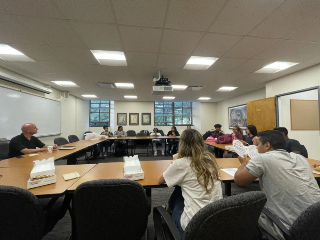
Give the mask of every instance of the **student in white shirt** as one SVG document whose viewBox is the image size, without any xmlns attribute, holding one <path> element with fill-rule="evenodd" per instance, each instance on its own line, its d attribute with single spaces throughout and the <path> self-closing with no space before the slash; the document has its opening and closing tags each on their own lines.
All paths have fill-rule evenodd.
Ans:
<svg viewBox="0 0 320 240">
<path fill-rule="evenodd" d="M 157 143 L 161 143 L 162 145 L 162 155 L 164 155 L 165 146 L 165 142 L 164 139 L 152 139 L 153 148 L 154 152 L 154 156 L 157 156 L 157 149 L 156 145 Z M 158 132 L 158 128 L 154 128 L 153 131 L 154 132 L 149 135 L 151 136 L 160 136 L 162 135 Z"/>
<path fill-rule="evenodd" d="M 160 185 L 165 183 L 170 187 L 176 186 L 175 189 L 168 202 L 169 206 L 172 210 L 172 217 L 176 224 L 181 234 L 182 234 L 192 217 L 202 208 L 210 203 L 223 198 L 221 184 L 219 177 L 218 167 L 214 157 L 211 153 L 207 151 L 201 135 L 199 132 L 193 129 L 186 129 L 182 134 L 179 143 L 179 147 L 178 158 L 160 175 L 158 181 Z"/>
</svg>

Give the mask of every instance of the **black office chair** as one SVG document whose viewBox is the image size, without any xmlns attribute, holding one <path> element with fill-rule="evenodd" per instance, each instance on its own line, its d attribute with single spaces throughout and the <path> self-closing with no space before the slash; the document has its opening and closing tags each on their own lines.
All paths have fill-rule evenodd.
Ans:
<svg viewBox="0 0 320 240">
<path fill-rule="evenodd" d="M 62 137 L 59 137 L 54 139 L 54 143 L 58 145 L 59 146 L 64 145 L 69 143 L 67 139 Z"/>
<path fill-rule="evenodd" d="M 145 133 L 148 137 L 150 134 L 151 133 L 147 130 L 141 130 L 140 133 Z"/>
<path fill-rule="evenodd" d="M 81 151 L 77 154 L 76 158 L 85 157 L 85 159 L 89 164 L 89 157 L 93 155 L 94 147 L 98 147 L 97 146 L 94 146 L 90 147 L 86 150 Z M 71 143 L 80 141 L 80 139 L 75 135 L 69 135 L 68 138 L 69 142 Z M 87 154 L 89 151 L 90 155 L 90 156 Z"/>
<path fill-rule="evenodd" d="M 79 141 L 80 139 L 75 135 L 70 135 L 69 134 L 68 139 L 70 143 Z"/>
<path fill-rule="evenodd" d="M 140 139 L 142 140 L 138 139 L 140 140 L 135 140 L 134 143 L 134 156 L 136 153 L 136 147 L 138 147 L 147 148 L 147 152 L 146 153 L 148 157 L 149 155 L 149 147 L 151 144 L 151 140 L 149 139 Z M 147 134 L 145 133 L 137 133 L 137 137 L 140 136 L 147 136 Z"/>
<path fill-rule="evenodd" d="M 0 209 L 0 239 L 32 239 L 34 240 L 41 239 L 49 232 L 53 229 L 59 219 L 61 219 L 64 215 L 66 210 L 63 212 L 49 209 L 45 211 L 35 196 L 28 191 L 17 187 L 7 186 L 0 185 L 0 206 L 2 206 Z"/>
<path fill-rule="evenodd" d="M 134 181 L 125 179 L 105 179 L 103 180 L 96 180 L 83 183 L 76 188 L 72 202 L 73 206 L 73 214 L 74 227 L 72 239 L 115 239 L 119 240 L 132 239 L 141 239 L 147 227 L 148 217 L 150 210 L 150 206 L 148 202 L 147 197 L 143 188 L 140 184 Z"/>
<path fill-rule="evenodd" d="M 127 136 L 136 136 L 136 132 L 133 130 L 129 130 L 125 133 L 127 133 Z"/>
<path fill-rule="evenodd" d="M 290 229 L 287 229 L 281 221 L 271 212 L 265 207 L 262 211 L 282 232 L 286 240 L 305 240 L 303 239 L 310 240 L 308 239 L 316 240 L 320 240 L 320 236 L 318 232 L 320 224 L 320 201 L 310 206 L 304 211 L 300 215 L 293 223 Z M 268 235 L 269 239 L 272 236 Z"/>
<path fill-rule="evenodd" d="M 196 213 L 187 226 L 183 235 L 182 239 L 189 240 L 209 240 L 213 239 L 226 240 L 256 240 L 258 237 L 258 220 L 261 212 L 267 200 L 265 194 L 261 192 L 249 192 L 232 196 L 212 203 L 203 208 L 197 213 Z M 162 207 L 155 207 L 153 210 L 153 215 L 156 238 L 157 240 L 172 239 L 181 239 L 180 234 L 176 226 L 168 212 Z"/>
<path fill-rule="evenodd" d="M 158 130 L 158 132 L 162 135 L 160 136 L 164 136 L 164 134 L 163 130 Z"/>
<path fill-rule="evenodd" d="M 8 158 L 9 150 L 9 142 L 0 142 L 0 160 L 6 159 Z"/>
</svg>

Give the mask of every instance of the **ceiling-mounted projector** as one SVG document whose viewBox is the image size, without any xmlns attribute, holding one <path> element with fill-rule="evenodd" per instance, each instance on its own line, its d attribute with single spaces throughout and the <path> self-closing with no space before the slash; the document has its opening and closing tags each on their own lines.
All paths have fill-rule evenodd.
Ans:
<svg viewBox="0 0 320 240">
<path fill-rule="evenodd" d="M 161 74 L 159 70 L 159 74 L 158 78 L 154 77 L 153 76 L 153 81 L 155 84 L 152 89 L 152 94 L 155 95 L 161 95 L 165 94 L 169 92 L 172 92 L 173 90 L 172 86 L 170 84 L 172 83 L 167 79 L 169 78 L 164 78 Z"/>
</svg>

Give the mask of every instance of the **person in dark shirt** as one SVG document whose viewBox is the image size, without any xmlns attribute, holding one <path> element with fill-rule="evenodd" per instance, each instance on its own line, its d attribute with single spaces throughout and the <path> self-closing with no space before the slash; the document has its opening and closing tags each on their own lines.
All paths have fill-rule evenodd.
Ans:
<svg viewBox="0 0 320 240">
<path fill-rule="evenodd" d="M 257 130 L 255 126 L 253 125 L 248 125 L 245 130 L 246 130 L 247 135 L 245 139 L 246 140 L 241 140 L 242 143 L 247 146 L 250 145 L 254 145 L 253 142 L 253 138 L 257 136 Z"/>
<path fill-rule="evenodd" d="M 294 139 L 289 139 L 288 134 L 288 130 L 284 127 L 279 127 L 272 130 L 275 130 L 280 131 L 286 140 L 286 151 L 290 153 L 291 152 L 293 152 L 297 154 L 301 154 L 303 156 L 307 158 L 308 157 L 308 153 L 305 147 L 299 143 L 300 142 Z"/>
<path fill-rule="evenodd" d="M 22 125 L 21 129 L 22 133 L 16 137 L 12 138 L 9 144 L 9 151 L 8 158 L 15 157 L 25 154 L 37 153 L 38 152 L 47 151 L 47 147 L 48 146 L 43 143 L 37 138 L 32 135 L 36 134 L 38 129 L 35 124 L 31 123 L 27 123 L 23 125 Z M 53 146 L 54 150 L 58 147 L 55 143 Z"/>
<path fill-rule="evenodd" d="M 214 138 L 218 138 L 220 136 L 224 135 L 223 131 L 221 131 L 221 129 L 222 125 L 220 124 L 216 124 L 214 125 L 215 131 L 211 132 L 211 136 Z"/>
<path fill-rule="evenodd" d="M 177 152 L 177 148 L 179 140 L 175 139 L 168 139 L 168 143 L 169 151 L 170 154 L 175 154 Z M 168 132 L 167 136 L 171 136 L 175 137 L 176 136 L 180 136 L 180 135 L 175 126 L 172 126 L 171 129 L 172 130 Z"/>
<path fill-rule="evenodd" d="M 111 141 L 107 140 L 108 141 L 104 141 L 100 143 L 100 152 L 102 156 L 105 155 L 107 155 L 108 149 L 108 147 L 112 145 Z M 103 126 L 104 131 L 103 132 L 102 131 L 100 135 L 104 135 L 108 137 L 113 137 L 113 133 L 108 131 L 108 125 L 104 125 L 106 126 Z M 103 150 L 105 147 L 105 153 Z"/>
</svg>

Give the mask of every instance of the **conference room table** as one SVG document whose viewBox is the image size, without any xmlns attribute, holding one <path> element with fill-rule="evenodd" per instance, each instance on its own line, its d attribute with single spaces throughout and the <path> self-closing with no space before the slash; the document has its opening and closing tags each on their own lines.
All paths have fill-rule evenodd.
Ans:
<svg viewBox="0 0 320 240">
<path fill-rule="evenodd" d="M 231 151 L 227 149 L 226 150 L 226 146 L 232 146 L 232 144 L 231 143 L 225 144 L 219 144 L 215 142 L 212 142 L 204 141 L 206 145 L 212 146 L 216 149 L 218 150 L 216 151 L 215 152 L 216 156 L 220 158 L 223 158 L 223 154 L 225 150 L 229 152 L 233 152 L 235 151 Z"/>
</svg>

